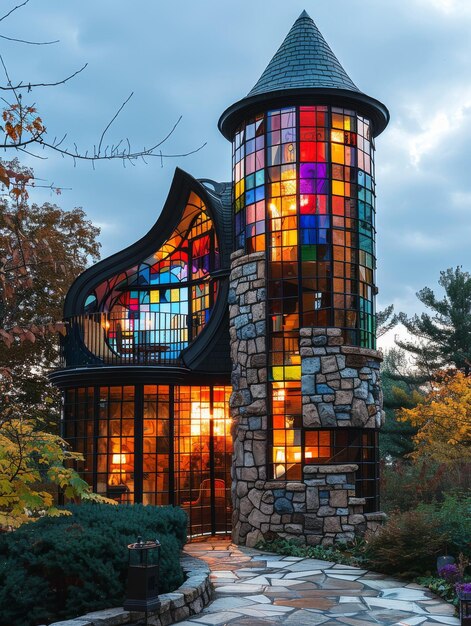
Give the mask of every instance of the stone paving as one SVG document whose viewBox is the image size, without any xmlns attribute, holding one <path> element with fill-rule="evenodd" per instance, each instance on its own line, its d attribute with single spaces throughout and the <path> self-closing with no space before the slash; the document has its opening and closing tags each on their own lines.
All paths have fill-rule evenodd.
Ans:
<svg viewBox="0 0 471 626">
<path fill-rule="evenodd" d="M 179 626 L 217 626 L 221 625 L 254 626 L 278 625 L 297 626 L 367 626 L 371 624 L 394 626 L 414 626 L 459 625 L 459 620 L 454 615 L 454 608 L 421 586 L 360 569 L 318 560 L 274 555 L 253 549 L 236 547 L 229 540 L 213 539 L 208 541 L 191 543 L 184 548 L 187 553 L 205 560 L 211 568 L 211 577 L 215 590 L 213 602 L 200 614 L 183 622 L 179 622 Z"/>
</svg>

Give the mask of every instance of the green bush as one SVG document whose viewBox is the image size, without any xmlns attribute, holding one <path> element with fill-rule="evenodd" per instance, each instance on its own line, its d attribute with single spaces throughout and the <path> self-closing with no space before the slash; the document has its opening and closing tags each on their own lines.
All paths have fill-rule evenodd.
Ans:
<svg viewBox="0 0 471 626">
<path fill-rule="evenodd" d="M 262 550 L 286 556 L 292 556 L 304 558 L 309 558 L 333 562 L 346 565 L 361 565 L 363 561 L 361 553 L 361 548 L 357 545 L 344 546 L 340 545 L 329 547 L 319 546 L 308 546 L 297 543 L 295 540 L 288 540 L 281 538 L 274 538 L 276 539 L 259 542 L 256 547 Z"/>
<path fill-rule="evenodd" d="M 408 577 L 429 573 L 435 569 L 437 555 L 445 553 L 448 540 L 448 535 L 441 530 L 439 523 L 436 519 L 432 519 L 426 512 L 416 510 L 392 514 L 385 526 L 381 528 L 367 539 L 364 552 L 368 565 L 372 569 L 394 575 L 395 574 Z"/>
<path fill-rule="evenodd" d="M 449 541 L 448 540 L 447 552 L 451 554 L 457 558 L 460 553 L 467 557 L 471 557 L 471 495 L 455 493 L 450 493 L 445 495 L 444 501 L 440 503 L 426 504 L 421 504 L 416 509 L 429 517 L 428 518 L 436 523 L 440 532 L 447 534 Z"/>
<path fill-rule="evenodd" d="M 442 578 L 435 576 L 430 576 L 426 577 L 418 577 L 416 580 L 417 583 L 426 587 L 434 593 L 449 602 L 457 606 L 459 602 L 456 593 L 454 584 L 447 581 Z"/>
<path fill-rule="evenodd" d="M 146 540 L 157 538 L 161 544 L 160 577 L 160 593 L 168 592 L 179 586 L 184 579 L 179 560 L 180 551 L 186 540 L 187 516 L 181 509 L 171 507 L 135 506 L 83 505 L 66 507 L 72 512 L 72 516 L 53 518 L 47 517 L 23 526 L 14 532 L 0 536 L 0 626 L 32 626 L 77 616 L 94 610 L 123 605 L 128 559 L 127 545 L 136 541 L 139 535 Z"/>
</svg>

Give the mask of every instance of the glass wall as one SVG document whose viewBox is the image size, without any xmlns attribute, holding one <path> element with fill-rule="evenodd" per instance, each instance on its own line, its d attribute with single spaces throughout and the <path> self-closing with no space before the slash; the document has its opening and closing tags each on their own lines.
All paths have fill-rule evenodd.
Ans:
<svg viewBox="0 0 471 626">
<path fill-rule="evenodd" d="M 219 281 L 210 275 L 220 267 L 219 247 L 213 224 L 201 199 L 192 191 L 179 223 L 167 241 L 150 256 L 128 269 L 110 277 L 95 287 L 88 295 L 85 306 L 88 324 L 83 330 L 85 344 L 95 354 L 104 357 L 140 355 L 143 361 L 149 361 L 150 355 L 160 362 L 163 353 L 166 360 L 178 358 L 182 350 L 200 333 L 210 318 L 217 295 Z"/>
<path fill-rule="evenodd" d="M 371 473 L 370 458 L 376 458 L 376 448 L 363 439 L 357 444 L 362 431 L 339 434 L 338 444 L 332 431 L 304 431 L 302 423 L 301 368 L 299 348 L 299 330 L 303 327 L 335 327 L 341 329 L 345 344 L 375 349 L 374 305 L 375 231 L 374 147 L 370 121 L 351 110 L 326 106 L 300 106 L 268 111 L 245 122 L 236 132 L 233 145 L 234 204 L 235 218 L 235 246 L 248 252 L 267 251 L 269 365 L 269 380 L 272 415 L 272 477 L 281 479 L 298 480 L 302 478 L 302 463 L 317 462 L 339 462 L 346 450 L 362 450 L 364 465 L 359 472 Z M 362 474 L 359 490 L 375 497 Z M 366 433 L 364 437 L 375 438 L 375 433 Z"/>
<path fill-rule="evenodd" d="M 175 490 L 176 504 L 187 510 L 192 520 L 192 527 L 197 530 L 196 534 L 206 534 L 213 525 L 218 533 L 230 527 L 231 508 L 227 506 L 230 501 L 232 441 L 230 431 L 231 421 L 229 417 L 229 400 L 232 389 L 228 387 L 190 386 L 175 387 Z"/>
<path fill-rule="evenodd" d="M 233 145 L 236 247 L 248 251 L 269 250 L 270 315 L 273 332 L 290 332 L 303 326 L 334 326 L 342 329 L 346 344 L 375 348 L 374 310 L 375 228 L 374 148 L 370 122 L 353 111 L 325 106 L 303 106 L 270 111 L 243 124 L 236 133 Z M 289 346 L 278 343 L 274 350 L 291 356 Z"/>
<path fill-rule="evenodd" d="M 166 385 L 145 385 L 143 389 L 143 487 L 142 500 L 143 504 L 166 505 L 170 503 L 170 458 L 172 451 L 172 431 L 170 421 L 170 387 Z"/>
<path fill-rule="evenodd" d="M 230 386 L 197 386 L 139 385 L 133 386 L 90 387 L 67 390 L 65 394 L 64 419 L 64 435 L 74 450 L 82 452 L 85 460 L 76 467 L 97 493 L 110 497 L 123 504 L 137 502 L 155 505 L 176 504 L 185 509 L 190 517 L 190 535 L 229 532 L 231 515 L 230 476 L 232 445 L 230 430 L 229 398 L 231 391 Z"/>
</svg>

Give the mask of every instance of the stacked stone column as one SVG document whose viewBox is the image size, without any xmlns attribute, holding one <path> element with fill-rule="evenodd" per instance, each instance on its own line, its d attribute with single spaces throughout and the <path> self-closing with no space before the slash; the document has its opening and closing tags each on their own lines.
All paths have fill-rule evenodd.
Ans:
<svg viewBox="0 0 471 626">
<path fill-rule="evenodd" d="M 255 483 L 266 480 L 268 420 L 267 395 L 267 359 L 268 351 L 266 325 L 265 253 L 261 252 L 246 256 L 241 250 L 232 255 L 229 300 L 232 371 L 231 379 L 233 390 L 230 402 L 233 420 L 232 428 L 233 444 L 232 484 L 233 516 L 232 530 L 234 542 L 242 545 L 247 544 L 254 545 L 257 511 L 253 501 L 254 497 L 258 503 L 258 494 L 254 496 Z M 260 493 L 260 500 L 264 494 Z"/>
<path fill-rule="evenodd" d="M 247 254 L 238 250 L 232 256 L 229 298 L 233 394 L 231 398 L 233 449 L 232 486 L 233 508 L 233 539 L 236 544 L 253 546 L 262 539 L 278 536 L 310 545 L 330 545 L 336 542 L 347 542 L 381 520 L 381 516 L 364 515 L 365 500 L 355 496 L 355 475 L 359 465 L 304 465 L 302 482 L 273 480 L 266 473 L 272 455 L 268 447 L 269 410 L 267 377 L 268 350 L 266 309 L 265 252 Z M 345 345 L 339 328 L 301 328 L 299 339 L 302 379 L 303 427 L 308 428 L 350 427 L 372 429 L 379 428 L 384 420 L 379 374 L 381 355 L 377 351 Z"/>
</svg>

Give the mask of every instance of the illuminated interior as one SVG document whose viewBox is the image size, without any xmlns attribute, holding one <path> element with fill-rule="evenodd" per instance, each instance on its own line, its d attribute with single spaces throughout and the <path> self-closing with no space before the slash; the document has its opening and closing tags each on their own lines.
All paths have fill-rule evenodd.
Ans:
<svg viewBox="0 0 471 626">
<path fill-rule="evenodd" d="M 97 329 L 88 328 L 88 347 L 93 352 L 103 356 L 103 347 L 97 337 L 102 337 L 111 353 L 122 357 L 139 354 L 147 360 L 151 354 L 160 360 L 162 353 L 167 359 L 176 358 L 201 331 L 209 321 L 218 292 L 218 280 L 212 277 L 212 273 L 219 268 L 219 247 L 213 224 L 201 199 L 192 191 L 180 222 L 166 242 L 154 253 L 138 264 L 105 280 L 88 295 L 84 309 L 92 322 L 96 322 Z"/>
<path fill-rule="evenodd" d="M 190 534 L 195 535 L 217 532 L 226 532 L 230 527 L 231 508 L 230 489 L 230 474 L 232 447 L 230 432 L 229 401 L 231 386 L 196 386 L 138 385 L 134 386 L 90 387 L 67 390 L 65 398 L 65 436 L 75 450 L 83 452 L 85 461 L 77 467 L 95 491 L 123 503 L 141 502 L 156 505 L 176 504 L 185 509 L 190 516 Z"/>
<path fill-rule="evenodd" d="M 267 249 L 270 381 L 272 390 L 273 477 L 283 479 L 301 479 L 303 444 L 301 392 L 301 363 L 299 351 L 299 329 L 303 327 L 336 327 L 342 329 L 345 344 L 375 348 L 374 306 L 374 234 L 374 148 L 370 122 L 353 111 L 325 106 L 299 106 L 270 111 L 246 122 L 236 132 L 233 145 L 233 167 L 235 203 L 235 245 L 249 253 Z M 328 444 L 310 445 L 304 451 L 305 461 L 332 458 Z"/>
<path fill-rule="evenodd" d="M 305 326 L 320 327 L 334 326 L 342 329 L 346 344 L 375 348 L 374 307 L 374 235 L 375 195 L 373 158 L 374 148 L 370 122 L 353 111 L 324 106 L 303 106 L 271 111 L 246 122 L 236 133 L 233 145 L 235 204 L 235 244 L 249 252 L 269 249 L 270 293 L 270 314 L 273 333 L 283 332 L 289 343 L 275 342 L 272 352 L 282 352 L 291 358 L 289 331 Z M 280 380 L 281 370 L 275 370 L 273 380 Z"/>
</svg>

